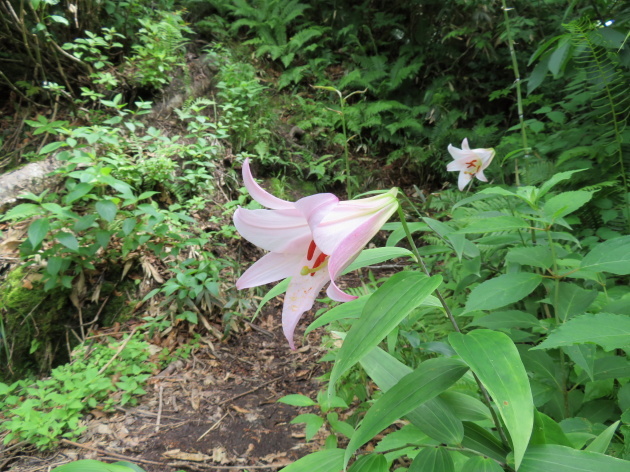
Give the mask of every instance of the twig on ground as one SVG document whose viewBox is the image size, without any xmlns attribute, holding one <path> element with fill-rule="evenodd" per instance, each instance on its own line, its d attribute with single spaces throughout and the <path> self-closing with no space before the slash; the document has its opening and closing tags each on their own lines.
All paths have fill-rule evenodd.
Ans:
<svg viewBox="0 0 630 472">
<path fill-rule="evenodd" d="M 278 377 L 274 379 L 273 379 L 262 384 L 254 388 L 240 394 L 218 403 L 218 406 L 221 406 L 225 404 L 233 401 L 244 396 L 254 392 L 263 387 L 267 385 L 277 381 L 281 379 L 283 377 Z"/>
<path fill-rule="evenodd" d="M 199 441 L 204 437 L 210 432 L 217 428 L 221 422 L 229 413 L 229 410 L 207 430 L 196 440 Z"/>
<path fill-rule="evenodd" d="M 135 327 L 124 342 L 120 345 L 118 349 L 112 358 L 100 369 L 98 373 L 99 375 L 103 373 L 120 354 L 124 349 L 135 333 L 137 329 L 137 327 Z"/>
<path fill-rule="evenodd" d="M 61 439 L 60 442 L 67 445 L 84 449 L 96 452 L 102 455 L 111 456 L 118 459 L 122 459 L 127 460 L 133 462 L 138 462 L 147 464 L 164 466 L 165 464 L 161 462 L 157 462 L 128 456 L 110 451 L 96 448 L 82 444 L 78 443 L 65 439 Z"/>
<path fill-rule="evenodd" d="M 156 434 L 159 431 L 160 427 L 161 419 L 163 404 L 163 385 L 160 385 L 159 390 L 159 401 L 157 417 L 155 430 Z"/>
</svg>

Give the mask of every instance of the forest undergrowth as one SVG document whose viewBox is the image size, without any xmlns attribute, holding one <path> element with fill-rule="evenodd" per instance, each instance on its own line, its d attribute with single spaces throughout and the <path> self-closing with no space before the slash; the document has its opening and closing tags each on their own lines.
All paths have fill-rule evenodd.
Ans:
<svg viewBox="0 0 630 472">
<path fill-rule="evenodd" d="M 292 335 L 303 313 L 318 307 L 305 336 L 317 328 L 324 361 L 332 362 L 317 395 L 288 394 L 277 401 L 307 410 L 292 421 L 305 427 L 305 442 L 325 434 L 316 451 L 281 469 L 287 472 L 486 471 L 627 471 L 630 458 L 630 190 L 627 183 L 630 164 L 630 8 L 618 0 L 521 2 L 517 1 L 374 2 L 274 0 L 88 1 L 76 6 L 52 0 L 0 0 L 0 89 L 8 99 L 0 102 L 0 166 L 6 179 L 38 160 L 52 158 L 57 164 L 49 189 L 24 192 L 5 206 L 1 221 L 0 262 L 5 273 L 0 294 L 0 431 L 6 451 L 28 444 L 46 451 L 82 437 L 82 418 L 89 409 L 108 411 L 139 400 L 150 377 L 178 357 L 190 358 L 202 335 L 218 345 L 243 334 L 269 302 L 283 296 L 282 322 L 289 358 L 305 339 Z M 54 472 L 142 470 L 139 464 L 77 461 L 55 468 Z M 179 341 L 161 352 L 151 352 L 150 341 L 175 335 Z M 352 270 L 355 287 L 337 281 Z"/>
</svg>

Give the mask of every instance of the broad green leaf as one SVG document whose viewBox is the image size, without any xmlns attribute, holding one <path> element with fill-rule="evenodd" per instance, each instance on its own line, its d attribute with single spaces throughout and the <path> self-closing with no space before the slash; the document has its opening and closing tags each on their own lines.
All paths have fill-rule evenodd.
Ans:
<svg viewBox="0 0 630 472">
<path fill-rule="evenodd" d="M 516 466 L 518 468 L 524 454 L 532 432 L 533 423 L 534 405 L 527 373 L 514 344 L 508 336 L 501 332 L 486 330 L 475 330 L 465 335 L 458 333 L 451 333 L 448 338 L 452 346 L 459 355 L 471 368 L 491 395 L 508 431 L 512 439 Z"/>
<path fill-rule="evenodd" d="M 281 470 L 281 472 L 326 472 L 341 471 L 344 467 L 343 457 L 345 450 L 336 448 L 334 449 L 325 449 L 305 456 Z"/>
<path fill-rule="evenodd" d="M 0 221 L 15 220 L 23 220 L 42 213 L 42 209 L 40 205 L 31 203 L 23 203 L 14 207 L 9 210 L 1 217 L 0 216 Z"/>
<path fill-rule="evenodd" d="M 63 198 L 65 204 L 68 205 L 79 199 L 89 193 L 94 187 L 93 185 L 85 182 L 81 182 L 76 184 L 72 190 Z"/>
<path fill-rule="evenodd" d="M 588 451 L 582 451 L 559 445 L 537 445 L 529 447 L 524 457 L 519 472 L 590 472 L 598 471 L 605 472 L 628 472 L 630 469 L 630 462 L 602 454 Z"/>
<path fill-rule="evenodd" d="M 123 465 L 109 464 L 95 460 L 81 460 L 73 462 L 54 468 L 51 472 L 131 472 L 133 469 Z"/>
<path fill-rule="evenodd" d="M 537 318 L 530 314 L 522 311 L 514 310 L 507 310 L 505 311 L 498 311 L 474 320 L 467 326 L 478 326 L 493 329 L 501 330 L 521 328 L 532 328 L 541 326 L 540 322 Z"/>
<path fill-rule="evenodd" d="M 476 451 L 505 464 L 508 452 L 499 439 L 489 431 L 475 423 L 465 421 L 463 422 L 465 434 L 462 443 L 463 446 L 474 451 Z"/>
<path fill-rule="evenodd" d="M 408 472 L 454 472 L 455 468 L 453 460 L 449 452 L 441 447 L 433 448 L 427 448 L 422 449 L 416 456 L 413 461 L 408 470 Z"/>
<path fill-rule="evenodd" d="M 441 443 L 450 444 L 459 444 L 463 437 L 464 432 L 462 423 L 452 411 L 448 404 L 440 398 L 436 397 L 424 403 L 406 415 L 408 420 L 425 434 Z M 386 392 L 405 376 L 412 372 L 412 369 L 381 349 L 377 347 L 362 358 L 360 362 L 367 374 L 383 392 Z"/>
<path fill-rule="evenodd" d="M 63 231 L 59 231 L 54 237 L 64 246 L 71 250 L 76 251 L 79 249 L 79 244 L 77 238 L 73 234 Z"/>
<path fill-rule="evenodd" d="M 587 451 L 604 454 L 607 450 L 616 430 L 620 423 L 620 420 L 611 425 L 592 441 L 585 449 Z"/>
<path fill-rule="evenodd" d="M 334 395 L 335 384 L 341 375 L 356 363 L 369 352 L 381 341 L 414 309 L 428 297 L 442 282 L 441 276 L 428 277 L 418 272 L 398 272 L 390 278 L 372 294 L 366 305 L 360 318 L 355 321 L 338 353 L 336 361 L 331 373 L 329 384 L 329 395 Z"/>
<path fill-rule="evenodd" d="M 513 273 L 503 274 L 495 278 L 486 281 L 477 286 L 471 291 L 466 304 L 465 312 L 496 309 L 521 300 L 527 296 L 540 284 L 543 279 L 541 275 L 532 273 L 523 272 L 519 273 Z"/>
<path fill-rule="evenodd" d="M 33 221 L 30 225 L 28 229 L 28 239 L 34 249 L 37 249 L 39 245 L 43 240 L 46 236 L 48 232 L 50 227 L 48 218 L 39 218 Z"/>
<path fill-rule="evenodd" d="M 388 472 L 389 468 L 386 460 L 384 456 L 380 454 L 369 454 L 371 455 L 364 456 L 358 459 L 348 470 L 348 472 Z"/>
<path fill-rule="evenodd" d="M 576 315 L 583 314 L 597 297 L 598 292 L 594 290 L 586 290 L 573 283 L 562 282 L 558 284 L 556 302 L 554 308 L 559 319 L 563 322 Z"/>
<path fill-rule="evenodd" d="M 367 302 L 371 295 L 365 295 L 349 302 L 343 303 L 331 309 L 314 320 L 306 329 L 304 334 L 306 335 L 315 329 L 335 321 L 342 319 L 354 319 L 359 318 Z"/>
<path fill-rule="evenodd" d="M 313 406 L 317 403 L 308 397 L 300 394 L 291 394 L 284 396 L 277 400 L 278 402 L 283 403 L 294 406 L 302 407 Z"/>
<path fill-rule="evenodd" d="M 119 461 L 112 464 L 113 465 L 119 465 L 127 467 L 133 471 L 136 472 L 145 472 L 144 469 L 133 463 L 125 461 Z"/>
<path fill-rule="evenodd" d="M 318 415 L 309 413 L 310 414 L 305 414 L 299 415 L 293 419 L 290 423 L 293 424 L 300 424 L 302 423 L 306 425 L 305 430 L 305 438 L 307 442 L 311 440 L 319 430 L 324 423 L 324 418 Z"/>
<path fill-rule="evenodd" d="M 370 408 L 359 427 L 354 434 L 346 450 L 344 461 L 344 467 L 354 452 L 381 431 L 425 402 L 433 398 L 444 391 L 464 375 L 468 368 L 460 361 L 455 359 L 437 358 L 423 362 L 416 370 L 402 378 L 399 382 L 386 392 Z"/>
<path fill-rule="evenodd" d="M 411 424 L 405 424 L 401 429 L 388 433 L 378 443 L 374 449 L 375 452 L 383 452 L 395 449 L 400 449 L 404 450 L 405 446 L 412 444 L 425 444 L 438 445 L 439 443 L 430 438 L 415 426 Z"/>
<path fill-rule="evenodd" d="M 508 231 L 520 229 L 526 229 L 531 226 L 523 219 L 519 217 L 509 216 L 504 215 L 490 218 L 487 218 L 474 222 L 466 227 L 457 231 L 457 233 L 463 234 L 474 233 L 486 233 L 504 231 Z"/>
<path fill-rule="evenodd" d="M 613 378 L 617 378 L 630 377 L 630 362 L 625 357 L 617 356 L 610 356 L 612 357 L 607 357 L 595 359 L 594 366 L 594 374 L 593 376 L 595 380 L 603 380 Z M 583 379 L 579 379 L 580 383 Z"/>
<path fill-rule="evenodd" d="M 464 465 L 462 469 L 461 468 L 462 472 L 503 472 L 504 469 L 495 461 L 487 457 L 475 456 L 469 459 Z"/>
<path fill-rule="evenodd" d="M 564 346 L 562 349 L 578 366 L 584 370 L 591 380 L 594 380 L 594 364 L 595 360 L 596 346 L 592 344 L 577 344 L 579 345 Z"/>
<path fill-rule="evenodd" d="M 76 221 L 72 228 L 74 232 L 79 232 L 84 231 L 91 227 L 94 223 L 96 221 L 97 215 L 93 214 L 86 214 L 80 218 Z"/>
<path fill-rule="evenodd" d="M 592 198 L 593 192 L 583 191 L 571 191 L 561 193 L 552 197 L 546 201 L 543 207 L 544 214 L 552 221 L 565 216 L 577 210 L 586 204 Z"/>
<path fill-rule="evenodd" d="M 593 343 L 601 346 L 604 350 L 608 351 L 619 348 L 627 348 L 630 344 L 630 317 L 626 316 L 607 313 L 600 313 L 596 314 L 586 314 L 572 318 L 551 332 L 544 341 L 533 349 L 549 349 L 576 344 Z"/>
<path fill-rule="evenodd" d="M 44 146 L 39 152 L 40 155 L 46 154 L 54 151 L 62 147 L 64 147 L 68 145 L 64 142 L 60 141 L 58 142 L 52 142 Z"/>
<path fill-rule="evenodd" d="M 541 185 L 539 195 L 539 197 L 542 197 L 558 183 L 564 180 L 568 179 L 575 173 L 583 171 L 587 169 L 577 169 L 579 170 L 574 170 L 562 172 L 558 173 L 553 176 L 547 181 Z"/>
<path fill-rule="evenodd" d="M 626 275 L 630 274 L 630 236 L 624 236 L 612 239 L 599 244 L 584 257 L 581 264 L 581 269 L 598 272 L 609 272 L 618 275 Z"/>
<path fill-rule="evenodd" d="M 547 246 L 536 246 L 534 247 L 517 247 L 509 250 L 506 256 L 506 261 L 508 262 L 537 267 L 544 269 L 550 268 L 553 264 L 553 260 L 550 248 Z"/>
<path fill-rule="evenodd" d="M 534 424 L 530 445 L 541 444 L 557 444 L 572 447 L 572 443 L 566 436 L 560 425 L 551 418 L 543 413 L 535 411 L 534 418 Z"/>
<path fill-rule="evenodd" d="M 95 206 L 96 210 L 101 217 L 106 221 L 111 223 L 114 219 L 118 210 L 118 209 L 115 203 L 109 200 L 99 200 Z"/>
</svg>

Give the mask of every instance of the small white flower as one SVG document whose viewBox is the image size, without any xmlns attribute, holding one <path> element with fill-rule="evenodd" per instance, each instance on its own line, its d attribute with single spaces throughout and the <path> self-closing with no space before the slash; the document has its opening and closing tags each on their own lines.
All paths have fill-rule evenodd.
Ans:
<svg viewBox="0 0 630 472">
<path fill-rule="evenodd" d="M 490 164 L 495 154 L 494 149 L 487 149 L 483 148 L 475 149 L 470 149 L 467 138 L 462 141 L 462 149 L 457 148 L 449 143 L 448 150 L 454 160 L 447 165 L 447 171 L 459 171 L 458 186 L 460 191 L 463 191 L 467 184 L 475 177 L 484 182 L 488 181 L 483 172 Z"/>
</svg>

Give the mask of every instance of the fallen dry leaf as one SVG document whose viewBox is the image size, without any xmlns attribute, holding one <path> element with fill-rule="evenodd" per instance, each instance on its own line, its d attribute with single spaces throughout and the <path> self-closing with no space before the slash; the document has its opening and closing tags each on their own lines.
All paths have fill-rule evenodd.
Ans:
<svg viewBox="0 0 630 472">
<path fill-rule="evenodd" d="M 201 462 L 210 460 L 214 458 L 208 455 L 200 453 L 189 453 L 183 452 L 179 449 L 175 449 L 173 450 L 165 451 L 162 455 L 167 458 L 173 459 L 184 460 L 194 462 Z"/>
</svg>

